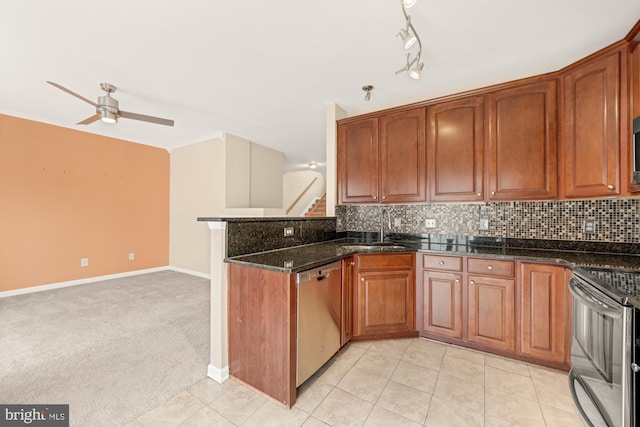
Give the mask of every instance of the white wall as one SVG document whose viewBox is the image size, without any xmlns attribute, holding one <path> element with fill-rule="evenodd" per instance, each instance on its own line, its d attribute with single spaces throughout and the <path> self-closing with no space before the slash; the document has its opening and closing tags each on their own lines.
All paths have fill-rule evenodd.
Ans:
<svg viewBox="0 0 640 427">
<path fill-rule="evenodd" d="M 283 204 L 283 176 L 284 154 L 281 152 L 253 143 L 252 142 L 250 157 L 250 203 L 249 207 L 256 208 L 282 208 Z"/>
<path fill-rule="evenodd" d="M 243 208 L 250 207 L 250 197 L 251 167 L 250 161 L 251 155 L 251 142 L 227 133 L 225 138 L 226 142 L 225 163 L 227 167 L 224 179 L 226 191 L 225 196 L 225 204 L 227 208 Z"/>
<path fill-rule="evenodd" d="M 283 153 L 251 142 L 247 140 L 230 134 L 226 134 L 226 165 L 227 169 L 225 174 L 226 188 L 225 200 L 227 208 L 282 208 L 283 170 L 284 157 Z"/>
<path fill-rule="evenodd" d="M 301 193 L 313 182 L 310 188 L 300 200 L 296 204 L 286 216 L 301 216 L 309 205 L 314 199 L 322 196 L 326 190 L 326 181 L 324 175 L 320 172 L 309 170 L 284 173 L 283 181 L 283 208 L 286 211 Z"/>
<path fill-rule="evenodd" d="M 170 154 L 170 265 L 176 267 L 208 275 L 210 271 L 210 231 L 206 222 L 197 222 L 197 216 L 217 216 L 224 210 L 225 178 L 225 143 L 221 138 L 198 143 L 175 149 Z"/>
</svg>

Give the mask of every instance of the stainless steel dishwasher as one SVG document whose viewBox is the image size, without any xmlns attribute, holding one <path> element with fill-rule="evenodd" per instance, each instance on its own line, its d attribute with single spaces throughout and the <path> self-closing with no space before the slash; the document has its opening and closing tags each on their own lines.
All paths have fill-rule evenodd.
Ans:
<svg viewBox="0 0 640 427">
<path fill-rule="evenodd" d="M 341 307 L 341 261 L 332 263 L 302 272 L 297 274 L 297 357 L 296 386 L 300 385 L 310 377 L 336 353 L 340 347 Z"/>
</svg>

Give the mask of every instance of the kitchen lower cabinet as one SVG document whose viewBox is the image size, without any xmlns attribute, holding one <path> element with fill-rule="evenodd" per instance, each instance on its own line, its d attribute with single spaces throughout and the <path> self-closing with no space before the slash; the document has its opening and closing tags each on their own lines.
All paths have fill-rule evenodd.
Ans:
<svg viewBox="0 0 640 427">
<path fill-rule="evenodd" d="M 355 270 L 355 264 L 354 257 L 352 256 L 342 260 L 342 293 L 341 316 L 341 347 L 351 339 L 353 331 L 353 295 L 354 291 L 353 287 Z"/>
<path fill-rule="evenodd" d="M 399 254 L 364 254 L 355 256 L 357 271 L 357 280 L 353 287 L 357 289 L 354 295 L 354 306 L 353 337 L 366 338 L 377 338 L 415 335 L 415 253 L 401 253 Z"/>
<path fill-rule="evenodd" d="M 229 374 L 247 384 L 265 393 L 288 407 L 294 406 L 296 397 L 296 275 L 235 264 L 228 264 L 228 344 Z"/>
<path fill-rule="evenodd" d="M 467 285 L 468 303 L 468 341 L 490 349 L 511 352 L 515 351 L 515 280 L 502 278 L 475 276 L 469 276 Z"/>
<path fill-rule="evenodd" d="M 567 355 L 566 336 L 571 332 L 567 325 L 568 317 L 566 311 L 568 296 L 566 278 L 566 268 L 562 266 L 533 263 L 522 263 L 520 270 L 520 344 L 517 353 L 547 362 L 564 363 Z"/>
<path fill-rule="evenodd" d="M 432 271 L 424 270 L 422 281 L 417 293 L 417 299 L 420 325 L 418 325 L 418 330 L 450 338 L 463 339 L 463 294 L 462 275 L 448 272 Z"/>
</svg>

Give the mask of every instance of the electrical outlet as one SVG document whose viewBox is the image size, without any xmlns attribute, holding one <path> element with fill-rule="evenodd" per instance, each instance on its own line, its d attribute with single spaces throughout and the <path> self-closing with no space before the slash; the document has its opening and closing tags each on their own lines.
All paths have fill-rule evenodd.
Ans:
<svg viewBox="0 0 640 427">
<path fill-rule="evenodd" d="M 87 267 L 89 264 L 89 259 L 87 258 L 81 258 L 80 262 L 80 266 L 83 267 Z"/>
<path fill-rule="evenodd" d="M 400 227 L 401 225 L 401 218 L 394 218 L 394 227 Z"/>
<path fill-rule="evenodd" d="M 284 263 L 284 268 L 293 268 L 293 260 L 285 260 Z"/>
<path fill-rule="evenodd" d="M 284 230 L 284 236 L 286 237 L 293 236 L 294 234 L 294 228 L 292 227 L 285 227 Z"/>
<path fill-rule="evenodd" d="M 488 231 L 489 229 L 489 218 L 482 217 L 479 221 L 479 230 L 482 231 Z"/>
<path fill-rule="evenodd" d="M 428 228 L 436 228 L 436 219 L 431 218 L 425 220 L 425 227 Z"/>
<path fill-rule="evenodd" d="M 133 253 L 129 253 L 128 258 L 131 262 L 132 261 L 135 259 L 135 254 Z"/>
<path fill-rule="evenodd" d="M 586 234 L 594 234 L 596 230 L 596 222 L 595 218 L 588 218 L 584 220 L 583 225 L 583 232 Z"/>
</svg>

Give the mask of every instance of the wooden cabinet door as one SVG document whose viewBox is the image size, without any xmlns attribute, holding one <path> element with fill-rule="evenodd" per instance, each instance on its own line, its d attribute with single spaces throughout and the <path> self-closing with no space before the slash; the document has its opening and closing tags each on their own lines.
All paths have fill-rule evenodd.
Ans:
<svg viewBox="0 0 640 427">
<path fill-rule="evenodd" d="M 570 333 L 570 328 L 567 328 L 566 315 L 567 284 L 565 280 L 565 268 L 561 266 L 530 263 L 521 263 L 520 327 L 520 337 L 519 353 L 544 361 L 563 363 L 566 355 L 565 334 Z"/>
<path fill-rule="evenodd" d="M 478 276 L 468 276 L 467 292 L 468 314 L 468 341 L 492 349 L 515 352 L 515 302 L 514 297 L 515 281 L 512 279 L 494 278 Z"/>
<path fill-rule="evenodd" d="M 425 270 L 423 274 L 423 279 L 417 295 L 419 330 L 447 337 L 461 339 L 463 338 L 463 326 L 462 274 L 429 271 Z"/>
<path fill-rule="evenodd" d="M 338 186 L 338 203 L 378 203 L 379 186 L 379 157 L 378 134 L 378 118 L 372 118 L 338 125 L 337 154 Z"/>
<path fill-rule="evenodd" d="M 629 58 L 630 66 L 630 74 L 631 112 L 631 119 L 633 119 L 640 116 L 640 44 L 637 44 L 633 50 Z M 640 184 L 633 184 L 633 156 L 635 155 L 630 136 L 629 140 L 628 155 L 629 166 L 628 181 L 629 192 L 632 193 L 640 192 Z M 621 170 L 625 170 L 622 167 Z"/>
<path fill-rule="evenodd" d="M 342 260 L 342 306 L 341 315 L 341 346 L 347 343 L 352 338 L 353 324 L 353 286 L 355 266 L 354 257 L 349 257 Z"/>
<path fill-rule="evenodd" d="M 564 196 L 572 197 L 612 196 L 620 193 L 619 164 L 619 139 L 620 55 L 616 52 L 607 56 L 591 61 L 572 70 L 564 76 L 564 115 L 563 138 L 564 166 Z"/>
<path fill-rule="evenodd" d="M 383 203 L 426 202 L 426 158 L 425 127 L 425 108 L 420 108 L 409 110 L 382 116 L 379 121 L 380 133 L 381 198 Z"/>
<path fill-rule="evenodd" d="M 415 279 L 413 271 L 402 270 L 404 271 L 375 271 L 359 272 L 358 277 L 358 311 L 357 322 L 354 326 L 355 330 L 354 335 L 371 335 L 414 330 Z"/>
<path fill-rule="evenodd" d="M 555 79 L 502 90 L 487 95 L 486 99 L 488 114 L 488 200 L 552 199 L 557 197 L 557 92 Z"/>
<path fill-rule="evenodd" d="M 430 201 L 483 201 L 484 189 L 484 167 L 483 162 L 484 138 L 483 97 L 478 96 L 437 104 L 428 108 L 427 113 L 428 132 L 427 143 L 427 150 L 429 197 Z"/>
</svg>

